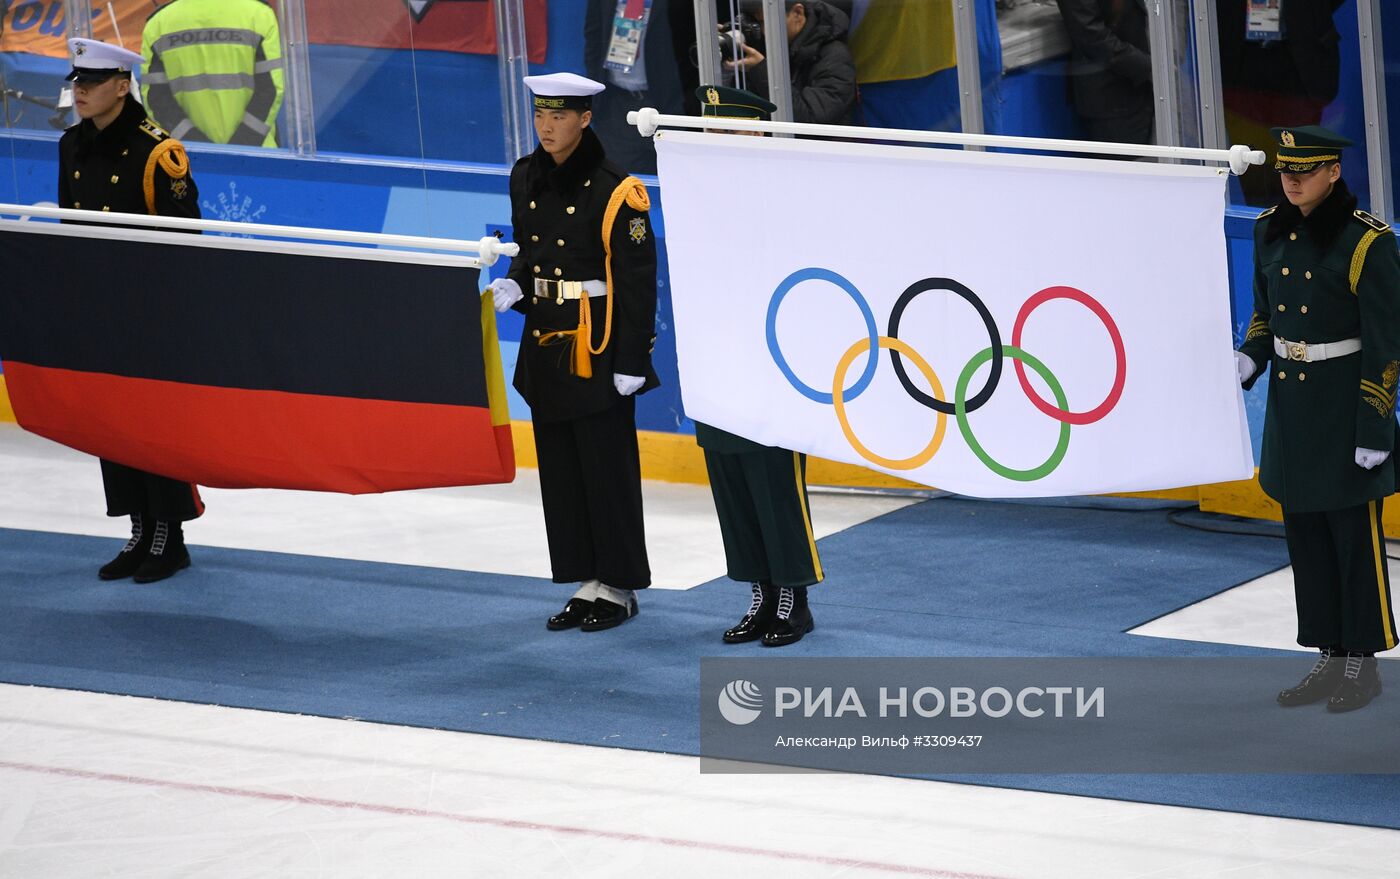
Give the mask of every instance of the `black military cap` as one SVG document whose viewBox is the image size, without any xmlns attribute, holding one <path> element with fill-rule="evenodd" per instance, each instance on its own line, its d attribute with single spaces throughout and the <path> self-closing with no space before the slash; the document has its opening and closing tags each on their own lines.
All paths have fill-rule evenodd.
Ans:
<svg viewBox="0 0 1400 879">
<path fill-rule="evenodd" d="M 1270 129 L 1278 145 L 1275 171 L 1305 173 L 1313 170 L 1323 163 L 1340 160 L 1342 151 L 1353 144 L 1351 140 L 1320 126 L 1311 125 L 1298 127 Z"/>
</svg>

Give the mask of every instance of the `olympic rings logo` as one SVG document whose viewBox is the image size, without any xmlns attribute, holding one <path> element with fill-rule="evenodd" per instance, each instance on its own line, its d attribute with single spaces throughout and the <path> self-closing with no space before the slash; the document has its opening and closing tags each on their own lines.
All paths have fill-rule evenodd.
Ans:
<svg viewBox="0 0 1400 879">
<path fill-rule="evenodd" d="M 926 278 L 907 287 L 892 309 L 885 335 L 880 335 L 871 308 L 861 292 L 845 276 L 823 268 L 805 268 L 792 273 L 775 289 L 768 308 L 766 326 L 767 345 L 774 362 L 793 388 L 810 400 L 832 406 L 847 442 L 866 460 L 892 470 L 913 470 L 931 461 L 944 441 L 949 413 L 954 416 L 960 432 L 972 453 L 990 470 L 1007 479 L 1026 482 L 1040 480 L 1058 468 L 1067 453 L 1071 426 L 1092 424 L 1106 417 L 1118 404 L 1126 379 L 1126 355 L 1121 333 L 1106 308 L 1086 292 L 1066 285 L 1045 288 L 1027 299 L 1016 316 L 1010 345 L 1004 345 L 998 328 L 985 304 L 971 289 L 950 278 Z M 1080 303 L 1098 317 L 1110 334 L 1115 356 L 1115 377 L 1108 395 L 1097 405 L 1084 411 L 1071 411 L 1062 385 L 1048 367 L 1021 347 L 1023 330 L 1031 314 L 1045 302 L 1061 298 Z M 798 378 L 784 356 L 776 336 L 777 315 L 785 298 L 798 283 L 824 280 L 845 292 L 858 305 L 867 335 L 852 344 L 838 360 L 829 392 L 811 387 Z M 949 291 L 970 303 L 983 320 L 991 344 L 970 359 L 956 380 L 952 402 L 948 402 L 943 384 L 926 359 L 898 336 L 901 320 L 909 304 L 924 292 Z M 974 434 L 968 416 L 986 404 L 999 385 L 1005 360 L 1011 359 L 1021 389 L 1038 410 L 1061 424 L 1056 447 L 1042 464 L 1025 470 L 1011 468 L 991 458 Z M 878 364 L 877 349 L 889 351 L 895 374 L 909 397 L 937 414 L 932 439 L 918 454 L 897 460 L 883 456 L 868 448 L 856 435 L 847 416 L 846 405 L 866 391 L 874 377 Z M 1056 403 L 1047 402 L 1032 386 L 1024 369 L 1028 366 L 1047 382 Z M 977 369 L 990 361 L 991 367 L 984 386 L 969 398 L 967 389 Z M 933 390 L 932 396 L 912 383 L 902 358 L 908 358 Z M 864 368 L 850 388 L 844 385 L 853 362 L 862 354 L 868 354 Z"/>
</svg>

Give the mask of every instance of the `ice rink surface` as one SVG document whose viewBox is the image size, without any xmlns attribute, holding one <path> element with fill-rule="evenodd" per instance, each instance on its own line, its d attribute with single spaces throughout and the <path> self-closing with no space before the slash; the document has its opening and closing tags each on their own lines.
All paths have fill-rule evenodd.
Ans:
<svg viewBox="0 0 1400 879">
<path fill-rule="evenodd" d="M 1400 877 L 1400 831 L 920 780 L 835 774 L 701 775 L 697 758 L 32 687 L 0 685 L 0 877 L 451 876 L 816 876 L 1045 877 Z M 192 544 L 548 577 L 535 474 L 524 470 L 514 485 L 350 498 L 287 492 L 205 492 L 212 514 L 188 529 Z M 120 537 L 123 524 L 104 518 L 98 469 L 93 460 L 0 424 L 0 527 Z M 1138 627 L 1139 635 L 1289 648 L 1292 623 L 1291 582 L 1284 570 Z M 722 548 L 705 487 L 647 484 L 648 542 L 659 586 L 682 590 L 723 575 Z M 898 508 L 905 500 L 818 494 L 811 501 L 819 538 Z"/>
</svg>

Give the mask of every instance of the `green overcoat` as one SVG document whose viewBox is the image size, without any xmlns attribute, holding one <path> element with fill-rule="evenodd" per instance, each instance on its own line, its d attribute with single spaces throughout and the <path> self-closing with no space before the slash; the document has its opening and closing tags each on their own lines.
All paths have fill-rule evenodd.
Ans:
<svg viewBox="0 0 1400 879">
<path fill-rule="evenodd" d="M 1259 478 L 1262 489 L 1289 513 L 1336 510 L 1385 498 L 1397 489 L 1395 401 L 1400 371 L 1400 256 L 1395 237 L 1386 224 L 1355 207 L 1357 201 L 1340 180 L 1329 198 L 1306 217 L 1288 202 L 1262 213 L 1255 228 L 1254 311 L 1241 349 L 1258 367 L 1245 389 L 1267 372 L 1269 385 Z M 1306 362 L 1276 353 L 1274 338 L 1311 345 L 1360 338 L 1360 352 L 1316 362 Z M 1370 471 L 1355 464 L 1356 447 L 1392 451 L 1391 458 Z"/>
</svg>

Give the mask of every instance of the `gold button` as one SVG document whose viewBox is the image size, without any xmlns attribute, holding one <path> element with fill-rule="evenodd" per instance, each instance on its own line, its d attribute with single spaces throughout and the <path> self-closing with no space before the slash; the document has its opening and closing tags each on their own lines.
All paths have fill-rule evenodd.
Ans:
<svg viewBox="0 0 1400 879">
<path fill-rule="evenodd" d="M 557 277 L 562 276 L 562 269 L 558 268 L 557 267 L 554 271 L 555 276 Z"/>
<path fill-rule="evenodd" d="M 1286 307 L 1284 304 L 1280 304 L 1276 307 L 1279 312 L 1283 312 L 1286 311 Z"/>
<path fill-rule="evenodd" d="M 1283 370 L 1278 373 L 1278 378 L 1281 380 L 1286 378 L 1286 374 Z"/>
<path fill-rule="evenodd" d="M 591 186 L 591 179 L 585 181 L 584 186 L 586 188 Z"/>
<path fill-rule="evenodd" d="M 115 184 L 119 182 L 119 175 L 113 175 L 110 180 L 111 184 Z"/>
<path fill-rule="evenodd" d="M 537 329 L 533 331 L 533 336 L 537 338 L 541 335 L 541 331 Z"/>
<path fill-rule="evenodd" d="M 129 149 L 124 149 L 121 155 L 126 157 L 129 153 Z"/>
<path fill-rule="evenodd" d="M 534 274 L 535 273 L 540 273 L 541 269 L 541 267 L 537 265 L 533 267 Z"/>
<path fill-rule="evenodd" d="M 558 239 L 557 242 L 557 246 L 563 247 L 565 244 L 565 240 L 563 239 Z"/>
<path fill-rule="evenodd" d="M 532 209 L 532 210 L 536 208 L 536 202 L 532 200 L 529 204 L 530 209 Z"/>
<path fill-rule="evenodd" d="M 537 242 L 540 240 L 538 235 L 532 235 L 531 237 L 531 241 L 533 242 Z"/>
<path fill-rule="evenodd" d="M 566 209 L 566 213 L 570 215 L 574 214 L 577 209 L 573 206 L 568 206 Z"/>
<path fill-rule="evenodd" d="M 74 204 L 74 209 L 81 209 L 81 203 L 75 201 Z"/>
<path fill-rule="evenodd" d="M 1297 377 L 1298 381 L 1304 381 L 1306 377 L 1305 373 L 1299 373 Z"/>
<path fill-rule="evenodd" d="M 76 181 L 76 179 L 80 179 L 81 176 L 80 171 L 76 170 L 73 173 L 73 177 Z"/>
<path fill-rule="evenodd" d="M 1282 275 L 1287 276 L 1289 275 L 1290 271 L 1289 267 L 1284 267 L 1282 270 Z"/>
<path fill-rule="evenodd" d="M 1301 306 L 1300 309 L 1301 313 L 1306 314 L 1308 311 L 1308 307 L 1306 306 Z"/>
<path fill-rule="evenodd" d="M 1290 233 L 1290 237 L 1289 235 L 1290 240 L 1297 240 L 1297 236 L 1298 237 L 1296 232 L 1292 233 Z"/>
<path fill-rule="evenodd" d="M 1312 279 L 1312 275 L 1311 271 L 1306 271 L 1305 274 L 1305 279 L 1310 280 Z"/>
<path fill-rule="evenodd" d="M 110 209 L 111 210 L 109 206 L 103 206 L 102 210 L 105 212 L 110 212 Z"/>
</svg>

